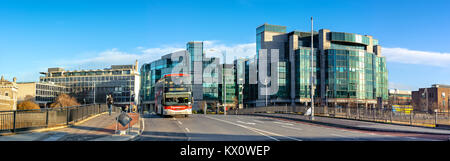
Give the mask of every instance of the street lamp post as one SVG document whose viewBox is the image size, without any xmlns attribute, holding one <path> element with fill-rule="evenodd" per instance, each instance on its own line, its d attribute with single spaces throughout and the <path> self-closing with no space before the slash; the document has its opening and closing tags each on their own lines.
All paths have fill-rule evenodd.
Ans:
<svg viewBox="0 0 450 161">
<path fill-rule="evenodd" d="M 222 53 L 224 61 L 224 63 L 222 71 L 223 74 L 222 74 L 224 82 L 224 98 L 225 96 L 224 100 L 224 104 L 223 102 L 224 108 L 224 115 L 226 115 L 227 108 L 226 103 L 227 105 L 227 92 L 225 72 L 224 73 L 226 66 L 226 54 L 224 50 Z"/>
<path fill-rule="evenodd" d="M 94 80 L 94 99 L 93 104 L 95 104 L 96 96 L 96 82 Z"/>
<path fill-rule="evenodd" d="M 244 91 L 244 85 L 242 85 L 242 84 L 243 79 L 242 78 L 238 79 L 240 80 L 240 84 L 241 90 L 240 91 L 239 100 L 238 101 L 242 99 L 242 109 L 244 105 L 243 106 L 243 101 L 244 93 L 243 95 Z M 240 105 L 239 108 L 241 107 Z"/>
<path fill-rule="evenodd" d="M 264 82 L 266 87 L 265 88 L 265 92 L 266 98 L 265 105 L 267 108 L 268 104 L 268 87 L 267 89 L 268 81 L 269 81 L 267 77 L 266 77 Z"/>
<path fill-rule="evenodd" d="M 313 43 L 313 17 L 311 17 L 311 55 L 310 53 L 311 59 L 310 57 L 311 63 L 311 73 L 310 77 L 311 89 L 310 93 L 311 97 L 311 120 L 314 120 L 314 93 L 313 89 L 314 91 L 313 69 L 313 59 L 314 51 L 313 46 L 314 48 Z"/>
<path fill-rule="evenodd" d="M 226 52 L 224 51 L 222 51 L 223 60 L 222 73 L 222 78 L 221 78 L 223 81 L 222 88 L 223 86 L 224 94 L 224 100 L 222 104 L 223 104 L 224 108 L 224 115 L 226 115 L 226 83 L 224 73 L 225 75 L 223 67 L 224 68 L 225 68 L 226 60 Z M 209 51 L 217 51 L 214 49 L 209 49 Z M 219 106 L 216 107 L 219 108 Z"/>
</svg>

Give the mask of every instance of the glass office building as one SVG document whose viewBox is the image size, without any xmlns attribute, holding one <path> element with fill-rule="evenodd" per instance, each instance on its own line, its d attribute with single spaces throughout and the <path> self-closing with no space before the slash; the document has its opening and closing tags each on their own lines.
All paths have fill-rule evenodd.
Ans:
<svg viewBox="0 0 450 161">
<path fill-rule="evenodd" d="M 259 59 L 270 59 L 271 53 L 273 49 L 279 50 L 277 63 L 267 61 L 267 69 L 268 76 L 276 76 L 277 81 L 269 83 L 278 87 L 278 92 L 269 94 L 269 104 L 274 105 L 304 105 L 311 101 L 310 95 L 311 85 L 311 55 L 313 59 L 313 78 L 315 103 L 319 105 L 349 106 L 350 104 L 358 106 L 374 107 L 381 100 L 383 105 L 387 104 L 388 96 L 387 86 L 388 84 L 386 61 L 385 57 L 381 56 L 381 47 L 378 40 L 372 38 L 372 36 L 341 32 L 332 32 L 326 29 L 322 29 L 317 32 L 313 31 L 313 35 L 309 32 L 292 31 L 286 34 L 286 27 L 277 25 L 264 24 L 256 28 L 256 48 L 257 50 L 255 63 L 257 67 L 261 66 Z M 265 106 L 265 95 L 261 95 L 261 88 L 265 86 L 257 77 L 257 89 L 245 90 L 249 95 L 248 99 L 243 99 L 246 106 Z M 261 56 L 260 49 L 267 49 L 267 58 Z M 271 66 L 275 66 L 276 73 L 271 73 Z M 314 46 L 311 46 L 311 36 L 313 36 Z M 248 61 L 245 67 L 250 68 Z M 255 74 L 260 74 L 260 68 Z M 315 49 L 312 55 L 311 48 Z"/>
<path fill-rule="evenodd" d="M 214 106 L 220 102 L 219 97 L 219 73 L 218 69 L 219 65 L 219 58 L 213 57 L 205 57 L 204 53 L 203 42 L 188 42 L 186 46 L 186 50 L 170 53 L 163 56 L 159 59 L 149 63 L 143 64 L 141 68 L 141 96 L 144 107 L 148 110 L 154 110 L 154 100 L 155 96 L 154 91 L 154 84 L 166 74 L 172 74 L 173 72 L 180 73 L 190 74 L 194 100 L 193 105 L 194 110 L 202 109 L 205 104 L 209 107 Z M 173 59 L 175 53 L 177 56 L 178 60 Z M 173 70 L 176 68 L 179 68 L 183 70 Z"/>
<path fill-rule="evenodd" d="M 225 105 L 228 109 L 231 108 L 238 107 L 238 101 L 236 95 L 236 91 L 235 68 L 234 64 L 221 64 L 219 68 L 220 72 L 219 73 L 219 78 L 221 78 L 221 81 L 219 81 L 219 92 L 220 104 Z"/>
</svg>

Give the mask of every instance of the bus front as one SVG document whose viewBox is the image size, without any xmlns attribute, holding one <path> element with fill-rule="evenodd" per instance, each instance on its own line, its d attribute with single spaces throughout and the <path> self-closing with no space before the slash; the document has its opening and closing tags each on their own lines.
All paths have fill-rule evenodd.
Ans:
<svg viewBox="0 0 450 161">
<path fill-rule="evenodd" d="M 187 116 L 192 114 L 192 92 L 190 83 L 190 79 L 189 75 L 185 74 L 170 74 L 165 76 L 165 86 L 163 98 L 164 110 L 164 115 L 183 115 Z"/>
</svg>

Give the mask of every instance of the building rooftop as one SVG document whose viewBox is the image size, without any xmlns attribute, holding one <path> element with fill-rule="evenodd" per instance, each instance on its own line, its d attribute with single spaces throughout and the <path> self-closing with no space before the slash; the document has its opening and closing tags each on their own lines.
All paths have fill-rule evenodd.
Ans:
<svg viewBox="0 0 450 161">
<path fill-rule="evenodd" d="M 432 87 L 437 88 L 450 88 L 450 85 L 440 84 L 433 84 Z"/>
</svg>

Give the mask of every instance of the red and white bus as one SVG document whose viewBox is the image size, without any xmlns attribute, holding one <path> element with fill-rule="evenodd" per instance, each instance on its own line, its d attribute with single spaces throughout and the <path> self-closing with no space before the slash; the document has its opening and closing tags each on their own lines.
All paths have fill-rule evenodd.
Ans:
<svg viewBox="0 0 450 161">
<path fill-rule="evenodd" d="M 190 76 L 187 74 L 167 74 L 156 83 L 155 88 L 155 97 L 156 113 L 162 116 L 168 116 L 183 115 L 186 117 L 192 114 L 192 106 L 193 102 L 192 95 L 192 91 L 190 81 Z"/>
</svg>

